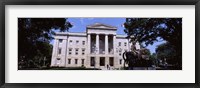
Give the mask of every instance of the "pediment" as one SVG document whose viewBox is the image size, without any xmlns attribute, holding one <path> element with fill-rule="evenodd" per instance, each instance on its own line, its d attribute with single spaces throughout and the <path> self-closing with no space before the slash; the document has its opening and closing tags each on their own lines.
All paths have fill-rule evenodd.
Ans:
<svg viewBox="0 0 200 88">
<path fill-rule="evenodd" d="M 87 28 L 98 29 L 118 29 L 116 27 L 104 24 L 100 23 L 94 23 L 96 24 L 88 25 Z"/>
</svg>

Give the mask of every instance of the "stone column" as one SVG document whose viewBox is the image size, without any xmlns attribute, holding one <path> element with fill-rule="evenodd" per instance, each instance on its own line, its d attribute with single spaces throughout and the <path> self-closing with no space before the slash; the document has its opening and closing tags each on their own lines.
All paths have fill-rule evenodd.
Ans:
<svg viewBox="0 0 200 88">
<path fill-rule="evenodd" d="M 87 39 L 88 52 L 89 55 L 91 52 L 91 34 L 88 34 Z"/>
<path fill-rule="evenodd" d="M 88 53 L 87 58 L 89 58 L 85 60 L 86 64 L 86 67 L 90 67 L 90 61 L 91 63 L 90 59 L 91 49 L 91 34 L 88 34 L 87 37 L 87 51 Z"/>
<path fill-rule="evenodd" d="M 96 54 L 99 54 L 99 34 L 96 34 Z"/>
<path fill-rule="evenodd" d="M 108 54 L 108 35 L 106 33 L 105 38 L 105 54 Z"/>
<path fill-rule="evenodd" d="M 116 44 L 115 43 L 116 39 L 116 35 L 113 35 L 113 54 L 115 54 L 116 50 Z"/>
</svg>

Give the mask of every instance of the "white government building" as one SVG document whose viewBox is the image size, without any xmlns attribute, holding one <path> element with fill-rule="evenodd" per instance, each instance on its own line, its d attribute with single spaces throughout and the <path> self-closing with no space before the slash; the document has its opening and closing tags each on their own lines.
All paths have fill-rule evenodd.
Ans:
<svg viewBox="0 0 200 88">
<path fill-rule="evenodd" d="M 123 67 L 124 61 L 122 57 L 123 52 L 125 51 L 129 51 L 130 49 L 131 43 L 128 43 L 128 39 L 126 39 L 126 35 L 116 35 L 117 27 L 99 23 L 94 23 L 96 24 L 88 25 L 86 28 L 86 32 L 84 33 L 61 32 L 57 32 L 55 36 L 54 37 L 55 39 L 53 47 L 52 58 L 51 63 L 51 67 L 79 67 L 84 66 L 87 68 L 98 68 L 106 70 L 108 66 L 111 69 L 118 69 L 122 67 Z M 138 43 L 137 42 L 136 47 L 136 48 L 140 48 Z"/>
</svg>

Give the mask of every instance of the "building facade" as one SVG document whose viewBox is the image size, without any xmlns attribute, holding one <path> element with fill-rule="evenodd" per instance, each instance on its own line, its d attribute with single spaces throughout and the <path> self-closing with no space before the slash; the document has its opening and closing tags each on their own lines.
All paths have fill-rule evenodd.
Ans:
<svg viewBox="0 0 200 88">
<path fill-rule="evenodd" d="M 108 67 L 111 69 L 118 69 L 124 66 L 124 61 L 122 55 L 124 51 L 129 51 L 130 49 L 131 43 L 128 42 L 128 39 L 126 39 L 126 35 L 117 35 L 116 32 L 117 31 L 117 27 L 99 23 L 94 23 L 96 24 L 88 25 L 86 28 L 86 32 L 84 33 L 78 33 L 60 32 L 56 33 L 54 42 L 52 55 L 51 66 L 62 67 L 79 67 L 83 66 L 87 68 L 93 68 L 108 69 Z M 137 47 L 139 47 L 139 43 L 138 45 L 136 44 Z"/>
</svg>

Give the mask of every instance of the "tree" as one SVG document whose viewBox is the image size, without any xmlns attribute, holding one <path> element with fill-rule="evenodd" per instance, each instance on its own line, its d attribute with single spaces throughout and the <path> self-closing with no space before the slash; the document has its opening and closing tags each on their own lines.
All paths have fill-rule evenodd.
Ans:
<svg viewBox="0 0 200 88">
<path fill-rule="evenodd" d="M 33 67 L 40 66 L 41 62 L 42 59 L 46 57 L 46 58 L 50 58 L 51 57 L 52 49 L 52 45 L 49 44 L 50 42 L 53 38 L 52 36 L 55 34 L 54 30 L 67 31 L 72 27 L 71 23 L 66 20 L 68 19 L 64 18 L 18 18 L 18 63 L 19 68 Z M 48 59 L 47 61 L 49 61 Z"/>
<path fill-rule="evenodd" d="M 156 49 L 157 57 L 158 58 L 164 61 L 165 58 L 167 62 L 167 63 L 172 64 L 176 64 L 177 60 L 176 62 L 177 58 L 176 60 L 176 52 L 172 46 L 173 45 L 171 45 L 168 43 L 165 43 L 158 45 Z"/>
<path fill-rule="evenodd" d="M 157 60 L 158 62 L 156 53 L 152 53 L 149 58 L 150 58 L 151 61 L 152 59 L 152 63 L 157 66 Z"/>
<path fill-rule="evenodd" d="M 182 67 L 182 18 L 126 18 L 126 22 L 124 24 L 125 29 L 124 32 L 127 33 L 129 39 L 130 36 L 135 36 L 131 39 L 139 41 L 140 43 L 144 43 L 146 46 L 150 44 L 152 45 L 154 42 L 162 40 L 167 41 L 174 49 L 176 53 L 176 57 L 177 61 L 175 63 Z"/>
</svg>

